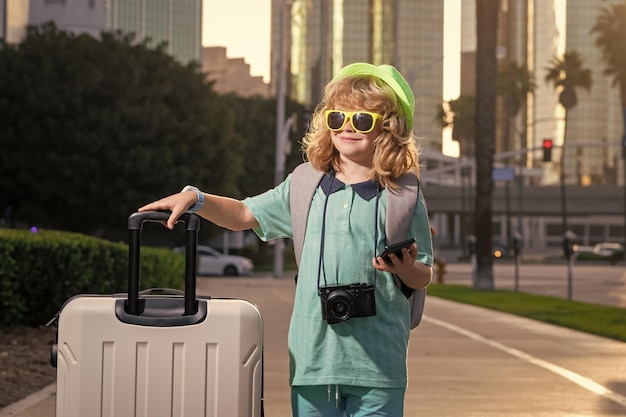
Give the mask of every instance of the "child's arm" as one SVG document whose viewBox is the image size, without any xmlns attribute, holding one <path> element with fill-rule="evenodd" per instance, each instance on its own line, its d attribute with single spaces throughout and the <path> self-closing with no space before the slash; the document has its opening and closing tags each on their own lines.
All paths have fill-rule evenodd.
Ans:
<svg viewBox="0 0 626 417">
<path fill-rule="evenodd" d="M 257 221 L 250 211 L 241 201 L 231 198 L 204 193 L 204 204 L 196 213 L 202 217 L 214 223 L 219 226 L 232 230 L 244 230 L 254 228 L 259 226 Z M 160 210 L 170 210 L 171 214 L 166 224 L 168 228 L 172 229 L 180 216 L 196 203 L 197 199 L 197 194 L 193 191 L 184 191 L 186 192 L 177 193 L 148 204 L 140 208 L 139 211 Z"/>
</svg>

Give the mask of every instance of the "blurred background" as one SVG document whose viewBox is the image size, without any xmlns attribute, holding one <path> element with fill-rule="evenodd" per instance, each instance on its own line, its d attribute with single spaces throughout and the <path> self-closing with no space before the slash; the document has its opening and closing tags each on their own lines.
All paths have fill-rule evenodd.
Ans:
<svg viewBox="0 0 626 417">
<path fill-rule="evenodd" d="M 476 235 L 478 254 L 512 250 L 514 240 L 527 251 L 561 250 L 566 232 L 580 246 L 625 241 L 626 187 L 624 119 L 626 103 L 626 61 L 622 52 L 626 39 L 626 6 L 624 1 L 442 0 L 243 0 L 223 2 L 205 0 L 0 0 L 0 215 L 2 227 L 43 228 L 76 231 L 115 240 L 124 238 L 126 216 L 144 203 L 179 190 L 189 182 L 208 192 L 243 197 L 261 192 L 282 180 L 302 159 L 298 146 L 311 112 L 321 98 L 323 85 L 344 65 L 358 61 L 393 64 L 404 74 L 416 95 L 414 129 L 422 148 L 421 185 L 427 199 L 437 250 L 465 257 Z M 254 236 L 225 234 L 207 224 L 206 243 L 227 252 L 259 244 Z M 164 243 L 155 232 L 153 243 Z"/>
</svg>

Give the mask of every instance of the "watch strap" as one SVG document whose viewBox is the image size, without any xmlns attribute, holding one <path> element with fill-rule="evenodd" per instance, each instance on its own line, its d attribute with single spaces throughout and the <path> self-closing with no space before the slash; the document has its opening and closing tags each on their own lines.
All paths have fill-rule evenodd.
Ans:
<svg viewBox="0 0 626 417">
<path fill-rule="evenodd" d="M 187 212 L 190 213 L 196 213 L 199 209 L 203 207 L 205 199 L 204 193 L 203 193 L 196 187 L 191 185 L 187 185 L 181 190 L 181 194 L 183 192 L 192 191 L 196 193 L 197 199 L 195 203 L 191 206 L 188 208 Z"/>
</svg>

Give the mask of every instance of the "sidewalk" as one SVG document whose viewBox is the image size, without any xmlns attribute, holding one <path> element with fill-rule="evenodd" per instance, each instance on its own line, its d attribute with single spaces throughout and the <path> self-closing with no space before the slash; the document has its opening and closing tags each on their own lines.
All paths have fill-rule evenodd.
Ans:
<svg viewBox="0 0 626 417">
<path fill-rule="evenodd" d="M 412 334 L 408 361 L 410 382 L 407 390 L 405 416 L 519 417 L 523 416 L 544 417 L 584 416 L 607 417 L 626 415 L 626 344 L 506 314 L 428 296 L 424 321 Z M 265 326 L 265 415 L 269 417 L 291 417 L 288 378 L 287 333 L 294 291 L 293 280 L 285 274 L 285 278 L 258 277 L 238 278 L 199 278 L 198 293 L 215 297 L 240 297 L 254 302 L 261 309 Z M 27 417 L 53 417 L 55 404 L 54 385 L 28 399 L 0 411 L 0 417 L 14 416 Z"/>
</svg>

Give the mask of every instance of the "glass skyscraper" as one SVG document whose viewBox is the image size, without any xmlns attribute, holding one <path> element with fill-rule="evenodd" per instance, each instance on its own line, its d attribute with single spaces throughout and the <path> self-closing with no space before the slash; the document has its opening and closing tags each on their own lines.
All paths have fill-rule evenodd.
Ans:
<svg viewBox="0 0 626 417">
<path fill-rule="evenodd" d="M 618 185 L 624 182 L 624 161 L 621 156 L 622 119 L 619 91 L 613 84 L 612 78 L 603 74 L 605 64 L 595 43 L 596 36 L 591 30 L 601 9 L 622 0 L 593 1 L 581 0 L 502 0 L 499 18 L 499 58 L 513 60 L 526 65 L 534 76 L 536 86 L 533 94 L 529 95 L 525 111 L 521 111 L 515 129 L 518 134 L 525 134 L 525 148 L 540 149 L 544 139 L 552 139 L 555 146 L 552 153 L 552 162 L 543 163 L 541 151 L 530 153 L 526 163 L 528 167 L 541 168 L 544 173 L 540 182 L 545 185 L 559 184 L 561 169 L 564 169 L 566 185 Z M 559 102 L 559 92 L 545 80 L 547 69 L 555 58 L 562 59 L 564 53 L 577 51 L 583 60 L 583 68 L 591 69 L 592 83 L 591 89 L 576 88 L 578 103 L 567 112 L 567 133 L 563 121 L 565 113 Z M 462 0 L 462 84 L 461 93 L 473 93 L 476 40 L 475 0 Z M 502 152 L 521 147 L 518 141 L 512 141 L 509 145 L 497 143 L 496 152 Z M 565 154 L 564 166 L 560 167 L 560 155 L 564 148 Z M 565 148 L 561 146 L 566 132 Z"/>
<path fill-rule="evenodd" d="M 396 66 L 412 87 L 416 100 L 416 109 L 414 117 L 414 133 L 422 139 L 423 147 L 441 151 L 442 134 L 441 127 L 436 120 L 437 108 L 442 103 L 443 89 L 443 2 L 439 0 L 296 0 L 290 1 L 272 0 L 272 88 L 276 93 L 280 55 L 281 33 L 287 79 L 287 92 L 290 97 L 312 108 L 321 100 L 323 87 L 343 66 L 355 62 L 368 62 L 376 65 L 389 64 Z M 285 14 L 281 31 L 281 13 Z"/>
<path fill-rule="evenodd" d="M 201 62 L 202 10 L 202 0 L 110 0 L 109 19 L 109 28 L 115 30 L 132 31 L 138 34 L 141 39 L 150 38 L 155 42 L 167 41 L 167 52 L 184 62 L 194 61 Z"/>
<path fill-rule="evenodd" d="M 530 10 L 534 18 L 534 27 L 528 53 L 532 70 L 536 73 L 537 84 L 533 104 L 529 109 L 529 123 L 532 127 L 534 144 L 538 145 L 543 138 L 553 138 L 556 144 L 563 144 L 564 125 L 562 121 L 564 115 L 562 107 L 558 103 L 558 95 L 553 86 L 545 82 L 546 69 L 554 57 L 562 57 L 563 53 L 575 51 L 581 55 L 584 68 L 590 69 L 592 74 L 592 85 L 590 90 L 577 88 L 578 104 L 568 111 L 564 168 L 566 183 L 586 185 L 597 184 L 615 184 L 623 181 L 623 175 L 619 174 L 620 167 L 624 170 L 620 147 L 615 145 L 620 143 L 622 132 L 621 108 L 618 89 L 612 85 L 613 80 L 603 74 L 605 64 L 595 43 L 596 35 L 590 33 L 601 8 L 606 6 L 611 1 L 593 2 L 584 0 L 554 1 L 544 2 L 536 1 Z M 555 149 L 554 161 L 558 161 L 560 149 Z"/>
<path fill-rule="evenodd" d="M 150 38 L 152 47 L 163 42 L 167 42 L 166 52 L 184 63 L 191 61 L 201 62 L 202 46 L 202 0 L 48 0 L 31 2 L 30 9 L 30 24 L 36 25 L 52 20 L 61 29 L 77 33 L 87 33 L 98 37 L 101 31 L 111 31 L 134 32 L 139 40 Z"/>
</svg>

